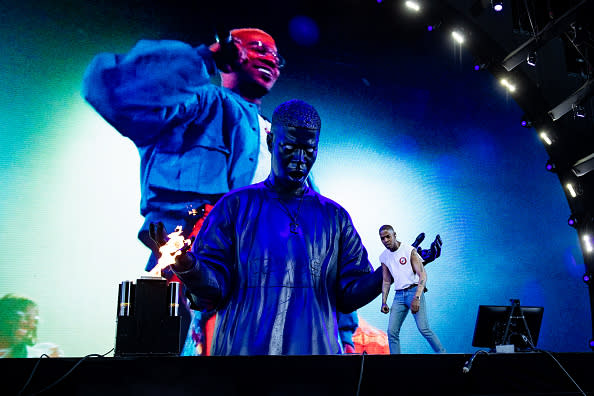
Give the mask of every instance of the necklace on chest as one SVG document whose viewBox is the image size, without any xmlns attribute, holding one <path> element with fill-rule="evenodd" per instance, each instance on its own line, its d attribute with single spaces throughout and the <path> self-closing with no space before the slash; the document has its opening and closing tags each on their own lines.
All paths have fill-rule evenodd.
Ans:
<svg viewBox="0 0 594 396">
<path fill-rule="evenodd" d="M 299 230 L 300 224 L 299 226 L 298 218 L 302 205 L 305 193 L 300 197 L 297 207 L 297 210 L 294 212 L 291 211 L 288 206 L 283 203 L 282 199 L 279 198 L 277 201 L 282 210 L 287 214 L 290 219 L 289 230 L 292 234 L 299 234 Z"/>
<path fill-rule="evenodd" d="M 280 208 L 286 213 L 290 220 L 289 229 L 290 233 L 295 235 L 299 234 L 300 225 L 298 219 L 301 209 L 302 205 L 307 189 L 304 190 L 300 197 L 295 199 L 288 202 L 283 202 L 283 200 L 280 196 L 276 197 L 275 201 L 279 204 Z M 289 204 L 296 201 L 298 198 L 297 209 L 294 211 L 292 211 Z M 272 187 L 267 181 L 265 184 L 272 189 Z"/>
</svg>

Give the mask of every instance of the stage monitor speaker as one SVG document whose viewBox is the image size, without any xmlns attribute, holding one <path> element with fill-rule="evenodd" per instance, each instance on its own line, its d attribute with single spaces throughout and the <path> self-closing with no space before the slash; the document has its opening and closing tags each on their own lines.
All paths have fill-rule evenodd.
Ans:
<svg viewBox="0 0 594 396">
<path fill-rule="evenodd" d="M 119 285 L 118 296 L 115 356 L 154 355 L 180 355 L 180 337 L 181 323 L 179 313 L 179 290 L 180 284 L 176 282 L 167 283 L 167 280 L 161 277 L 141 277 L 135 284 L 130 281 L 124 281 Z"/>
</svg>

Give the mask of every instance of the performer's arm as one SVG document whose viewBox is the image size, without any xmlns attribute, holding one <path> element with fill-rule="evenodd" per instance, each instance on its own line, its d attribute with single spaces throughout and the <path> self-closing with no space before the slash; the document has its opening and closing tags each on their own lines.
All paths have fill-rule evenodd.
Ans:
<svg viewBox="0 0 594 396">
<path fill-rule="evenodd" d="M 381 294 L 382 288 L 383 273 L 382 268 L 378 268 L 374 271 L 360 237 L 352 223 L 352 222 L 346 210 L 338 215 L 343 217 L 339 221 L 342 223 L 339 241 L 340 246 L 337 248 L 340 253 L 338 259 L 338 272 L 337 309 L 342 312 L 349 313 L 369 303 L 374 299 Z"/>
<path fill-rule="evenodd" d="M 424 271 L 423 261 L 416 250 L 413 250 L 410 257 L 412 266 L 415 272 L 419 277 L 419 282 L 416 291 L 415 295 L 411 304 L 411 311 L 413 314 L 418 312 L 420 305 L 420 299 L 422 294 L 423 294 L 426 283 L 427 277 L 425 270 Z"/>
<path fill-rule="evenodd" d="M 224 198 L 214 206 L 205 221 L 197 238 L 193 244 L 191 252 L 176 257 L 176 263 L 171 267 L 173 271 L 186 286 L 191 303 L 191 308 L 202 311 L 212 311 L 220 308 L 229 295 L 233 270 L 233 242 L 230 219 L 233 215 L 229 213 L 231 205 Z"/>
<path fill-rule="evenodd" d="M 382 268 L 383 277 L 382 290 L 382 301 L 381 312 L 385 313 L 389 313 L 389 308 L 387 304 L 387 298 L 389 294 L 389 290 L 392 283 L 393 279 L 389 270 L 387 266 L 383 263 L 381 264 Z"/>
<path fill-rule="evenodd" d="M 210 82 L 210 76 L 216 74 L 217 68 L 211 52 L 205 45 L 195 48 L 186 43 L 170 40 L 140 40 L 128 54 L 103 53 L 95 56 L 84 75 L 82 93 L 84 98 L 111 124 L 121 133 L 134 141 L 139 146 L 148 144 L 160 134 L 166 131 L 165 125 L 173 121 L 181 122 L 196 112 L 195 106 L 197 93 L 201 87 Z"/>
</svg>

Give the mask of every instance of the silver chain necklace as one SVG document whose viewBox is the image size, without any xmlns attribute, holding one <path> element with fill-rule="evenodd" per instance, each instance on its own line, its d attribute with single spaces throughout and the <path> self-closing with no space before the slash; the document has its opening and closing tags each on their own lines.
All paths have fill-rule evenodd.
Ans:
<svg viewBox="0 0 594 396">
<path fill-rule="evenodd" d="M 280 196 L 277 199 L 277 201 L 283 210 L 288 216 L 291 220 L 290 225 L 290 233 L 297 235 L 299 232 L 299 224 L 297 221 L 304 198 L 305 194 L 307 190 L 305 188 L 301 196 L 297 210 L 293 215 L 285 204 L 284 205 Z M 270 189 L 274 191 L 271 184 L 267 180 L 265 183 Z"/>
<path fill-rule="evenodd" d="M 293 234 L 298 234 L 299 223 L 297 222 L 297 218 L 300 212 L 301 206 L 302 203 L 304 198 L 305 192 L 304 192 L 301 197 L 296 214 L 292 215 L 288 208 L 283 204 L 280 198 L 279 197 L 278 202 L 283 210 L 285 211 L 291 220 L 290 225 L 290 232 Z"/>
</svg>

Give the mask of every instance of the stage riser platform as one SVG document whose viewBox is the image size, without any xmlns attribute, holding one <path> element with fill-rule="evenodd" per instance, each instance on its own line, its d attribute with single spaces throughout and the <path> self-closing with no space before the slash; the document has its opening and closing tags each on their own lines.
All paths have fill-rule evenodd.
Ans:
<svg viewBox="0 0 594 396">
<path fill-rule="evenodd" d="M 88 358 L 60 383 L 41 395 L 127 396 L 204 395 L 356 395 L 359 386 L 359 395 L 423 394 L 444 395 L 563 395 L 580 394 L 576 387 L 552 358 L 544 353 L 525 353 L 477 355 L 469 373 L 463 374 L 462 369 L 471 354 L 416 355 L 272 356 L 202 357 L 179 357 L 145 356 L 113 358 Z M 586 393 L 594 393 L 594 353 L 553 353 L 557 359 Z M 42 360 L 23 396 L 37 392 L 65 375 L 81 358 L 54 358 Z M 38 359 L 2 359 L 0 363 L 4 386 L 9 388 L 7 395 L 16 395 L 27 380 Z"/>
</svg>

